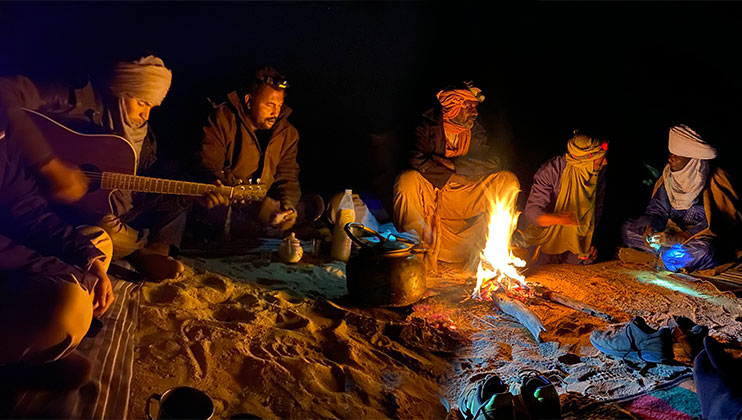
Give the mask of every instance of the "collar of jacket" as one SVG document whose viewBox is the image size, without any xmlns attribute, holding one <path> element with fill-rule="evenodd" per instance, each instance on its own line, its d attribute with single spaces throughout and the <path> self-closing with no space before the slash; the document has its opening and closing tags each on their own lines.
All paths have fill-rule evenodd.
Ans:
<svg viewBox="0 0 742 420">
<path fill-rule="evenodd" d="M 442 116 L 440 112 L 440 111 L 435 108 L 430 108 L 430 109 L 423 113 L 422 116 L 431 123 L 434 124 L 441 124 L 442 122 Z"/>
<path fill-rule="evenodd" d="M 244 102 L 236 91 L 232 91 L 227 96 L 229 101 L 238 111 L 239 115 L 238 115 L 245 127 L 250 127 Z M 276 122 L 271 129 L 273 135 L 275 135 L 288 127 L 287 117 L 293 112 L 291 108 L 284 104 L 282 107 Z"/>
</svg>

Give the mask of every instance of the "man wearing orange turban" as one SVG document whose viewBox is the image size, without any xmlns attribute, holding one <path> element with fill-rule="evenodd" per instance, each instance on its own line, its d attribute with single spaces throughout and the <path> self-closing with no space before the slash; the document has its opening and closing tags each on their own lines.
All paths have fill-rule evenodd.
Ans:
<svg viewBox="0 0 742 420">
<path fill-rule="evenodd" d="M 487 144 L 486 132 L 478 120 L 477 106 L 485 99 L 481 91 L 468 82 L 441 90 L 436 94 L 437 104 L 423 115 L 423 119 L 416 129 L 416 142 L 409 159 L 411 168 L 401 173 L 397 178 L 394 189 L 394 219 L 397 229 L 403 232 L 415 233 L 427 249 L 426 260 L 431 268 L 436 268 L 438 260 L 451 263 L 472 263 L 477 259 L 486 239 L 487 229 L 486 213 L 490 210 L 489 197 L 504 197 L 507 192 L 520 190 L 518 180 L 511 172 L 501 170 L 499 160 Z M 510 194 L 514 201 L 518 194 Z"/>
</svg>

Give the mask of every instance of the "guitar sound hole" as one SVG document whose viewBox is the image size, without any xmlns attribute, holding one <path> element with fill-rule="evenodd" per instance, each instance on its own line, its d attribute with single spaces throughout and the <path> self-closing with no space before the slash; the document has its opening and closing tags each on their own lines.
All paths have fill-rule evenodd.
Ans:
<svg viewBox="0 0 742 420">
<path fill-rule="evenodd" d="M 89 188 L 89 192 L 95 191 L 100 188 L 101 184 L 101 177 L 102 171 L 97 167 L 91 164 L 84 164 L 80 166 L 80 168 L 90 181 Z"/>
</svg>

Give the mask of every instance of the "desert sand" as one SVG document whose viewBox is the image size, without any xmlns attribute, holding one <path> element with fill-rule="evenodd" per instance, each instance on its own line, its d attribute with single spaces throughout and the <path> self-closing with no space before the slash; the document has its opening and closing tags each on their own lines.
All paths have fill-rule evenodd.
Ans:
<svg viewBox="0 0 742 420">
<path fill-rule="evenodd" d="M 237 413 L 251 413 L 265 419 L 279 418 L 428 419 L 456 418 L 457 397 L 466 386 L 490 373 L 496 373 L 508 383 L 517 383 L 520 370 L 533 367 L 558 384 L 565 418 L 583 418 L 598 407 L 610 418 L 610 413 L 601 402 L 631 396 L 658 385 L 690 376 L 690 360 L 678 352 L 676 365 L 638 365 L 616 361 L 598 352 L 589 342 L 590 331 L 609 327 L 606 320 L 535 298 L 525 303 L 542 321 L 545 328 L 539 343 L 519 322 L 497 310 L 493 302 L 470 299 L 475 279 L 457 267 L 445 266 L 428 279 L 428 296 L 408 308 L 362 308 L 346 300 L 344 264 L 306 256 L 299 264 L 287 265 L 266 254 L 215 258 L 183 258 L 188 270 L 178 279 L 143 285 L 130 412 L 134 418 L 143 418 L 146 397 L 173 386 L 188 385 L 205 391 L 215 402 L 215 418 L 228 418 Z M 742 302 L 731 293 L 723 293 L 707 282 L 693 282 L 615 260 L 588 266 L 544 266 L 527 270 L 527 281 L 537 281 L 552 290 L 589 304 L 623 322 L 642 315 L 651 326 L 660 327 L 673 315 L 683 315 L 709 327 L 712 335 L 726 342 L 742 341 Z"/>
</svg>

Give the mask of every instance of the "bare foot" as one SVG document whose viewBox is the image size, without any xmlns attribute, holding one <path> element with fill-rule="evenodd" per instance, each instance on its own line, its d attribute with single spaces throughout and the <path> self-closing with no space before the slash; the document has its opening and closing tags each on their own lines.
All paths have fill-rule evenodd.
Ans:
<svg viewBox="0 0 742 420">
<path fill-rule="evenodd" d="M 135 269 L 145 276 L 154 281 L 161 281 L 165 279 L 177 278 L 183 272 L 185 268 L 183 264 L 171 257 L 145 248 L 136 252 L 129 257 L 129 261 Z"/>
</svg>

